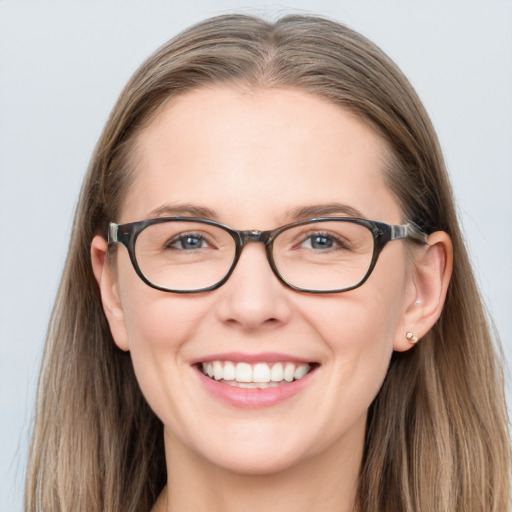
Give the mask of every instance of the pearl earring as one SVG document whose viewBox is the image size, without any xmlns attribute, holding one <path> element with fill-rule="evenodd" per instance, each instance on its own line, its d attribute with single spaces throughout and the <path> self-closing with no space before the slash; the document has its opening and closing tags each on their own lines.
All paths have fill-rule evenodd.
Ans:
<svg viewBox="0 0 512 512">
<path fill-rule="evenodd" d="M 407 332 L 406 334 L 406 338 L 408 339 L 411 344 L 415 344 L 418 342 L 418 338 L 414 336 L 415 335 L 411 332 Z"/>
</svg>

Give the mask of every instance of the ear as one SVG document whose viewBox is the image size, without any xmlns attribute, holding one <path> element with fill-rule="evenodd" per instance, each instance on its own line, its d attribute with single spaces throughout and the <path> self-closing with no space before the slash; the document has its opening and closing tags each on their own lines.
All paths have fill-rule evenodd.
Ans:
<svg viewBox="0 0 512 512">
<path fill-rule="evenodd" d="M 395 336 L 394 350 L 405 351 L 411 348 L 414 344 L 406 337 L 409 332 L 419 340 L 428 332 L 438 319 L 442 312 L 452 271 L 453 261 L 453 248 L 451 240 L 447 233 L 439 231 L 429 235 L 427 245 L 413 252 L 413 261 L 410 279 L 410 286 L 402 321 L 398 324 Z"/>
<path fill-rule="evenodd" d="M 93 239 L 91 245 L 91 257 L 93 272 L 99 287 L 103 308 L 109 324 L 112 335 L 117 346 L 121 349 L 125 351 L 129 350 L 129 346 L 124 314 L 119 297 L 117 284 L 113 270 L 107 260 L 107 243 L 103 237 L 96 235 Z"/>
</svg>

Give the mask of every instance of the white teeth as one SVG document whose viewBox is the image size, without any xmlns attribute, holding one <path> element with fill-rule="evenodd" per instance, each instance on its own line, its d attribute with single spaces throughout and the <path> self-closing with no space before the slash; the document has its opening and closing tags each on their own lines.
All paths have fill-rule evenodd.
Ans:
<svg viewBox="0 0 512 512">
<path fill-rule="evenodd" d="M 257 383 L 253 382 L 249 383 L 241 383 L 234 381 L 228 381 L 225 383 L 233 387 L 237 387 L 249 389 L 265 389 L 271 387 L 276 387 L 280 384 L 274 382 L 264 383 Z"/>
<path fill-rule="evenodd" d="M 223 377 L 223 366 L 220 361 L 214 361 L 213 366 L 213 378 L 216 380 L 221 380 Z"/>
<path fill-rule="evenodd" d="M 268 365 L 264 363 L 259 363 L 254 366 L 253 373 L 253 382 L 262 383 L 266 383 L 270 381 L 271 371 Z"/>
<path fill-rule="evenodd" d="M 234 364 L 231 362 L 226 362 L 224 365 L 223 372 L 223 376 L 222 378 L 227 381 L 231 381 L 235 380 L 236 376 L 236 370 Z"/>
<path fill-rule="evenodd" d="M 253 381 L 253 374 L 251 365 L 247 363 L 238 363 L 236 366 L 236 376 L 235 380 L 238 382 L 243 382 L 248 383 Z"/>
<path fill-rule="evenodd" d="M 284 369 L 284 379 L 288 382 L 292 382 L 294 377 L 295 367 L 296 366 L 292 363 L 287 363 Z"/>
<path fill-rule="evenodd" d="M 302 378 L 308 373 L 309 369 L 309 365 L 300 365 L 295 369 L 294 376 L 295 379 L 298 380 Z"/>
<path fill-rule="evenodd" d="M 283 366 L 281 363 L 277 363 L 272 366 L 270 380 L 273 382 L 280 382 L 283 380 L 284 376 Z"/>
<path fill-rule="evenodd" d="M 283 363 L 279 362 L 273 364 L 263 363 L 257 363 L 253 365 L 241 362 L 235 364 L 234 362 L 217 360 L 202 364 L 202 370 L 204 374 L 218 381 L 223 380 L 227 384 L 240 387 L 249 388 L 262 388 L 273 387 L 280 384 L 284 381 L 291 382 L 302 378 L 310 372 L 310 365 L 306 363 L 302 364 L 297 364 L 290 362 Z"/>
</svg>

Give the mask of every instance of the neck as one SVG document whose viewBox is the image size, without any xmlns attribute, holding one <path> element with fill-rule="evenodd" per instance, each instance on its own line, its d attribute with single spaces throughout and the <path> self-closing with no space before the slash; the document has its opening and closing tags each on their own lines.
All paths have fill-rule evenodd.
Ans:
<svg viewBox="0 0 512 512">
<path fill-rule="evenodd" d="M 304 460 L 293 466 L 271 474 L 242 474 L 233 472 L 215 465 L 194 453 L 167 433 L 166 438 L 166 454 L 168 474 L 168 484 L 152 512 L 237 512 L 241 509 L 245 512 L 254 512 L 264 510 L 292 510 L 296 512 L 353 512 L 355 508 L 358 478 L 362 457 L 364 438 L 364 429 L 356 429 L 356 436 L 351 435 L 330 446 L 321 453 Z"/>
</svg>

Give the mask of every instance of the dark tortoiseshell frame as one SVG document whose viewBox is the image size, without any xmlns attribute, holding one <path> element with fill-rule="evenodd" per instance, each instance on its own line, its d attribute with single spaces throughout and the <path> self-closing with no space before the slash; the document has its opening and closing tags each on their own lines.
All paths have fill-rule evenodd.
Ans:
<svg viewBox="0 0 512 512">
<path fill-rule="evenodd" d="M 278 279 L 288 287 L 296 291 L 317 294 L 340 293 L 354 289 L 362 285 L 369 277 L 375 266 L 379 255 L 386 244 L 391 241 L 409 238 L 418 242 L 427 243 L 427 235 L 421 231 L 419 227 L 411 222 L 399 225 L 390 225 L 380 222 L 358 218 L 338 217 L 320 217 L 296 222 L 282 226 L 274 230 L 263 231 L 253 230 L 236 230 L 213 220 L 187 217 L 163 217 L 118 225 L 112 222 L 109 226 L 108 237 L 108 244 L 120 242 L 127 248 L 133 267 L 140 278 L 149 286 L 158 290 L 174 293 L 197 293 L 210 291 L 218 288 L 226 282 L 235 268 L 245 244 L 253 242 L 264 244 L 271 269 Z M 371 262 L 365 275 L 359 282 L 352 286 L 340 289 L 324 290 L 305 289 L 295 286 L 284 278 L 280 273 L 275 264 L 272 249 L 275 238 L 284 231 L 293 227 L 315 223 L 332 221 L 341 222 L 349 222 L 361 225 L 371 231 L 374 241 L 374 246 Z M 179 290 L 165 288 L 150 282 L 141 271 L 136 259 L 135 250 L 136 240 L 140 233 L 150 225 L 167 222 L 182 222 L 184 221 L 194 222 L 215 226 L 227 232 L 233 239 L 236 247 L 233 261 L 226 275 L 218 282 L 208 287 L 191 290 Z"/>
</svg>

